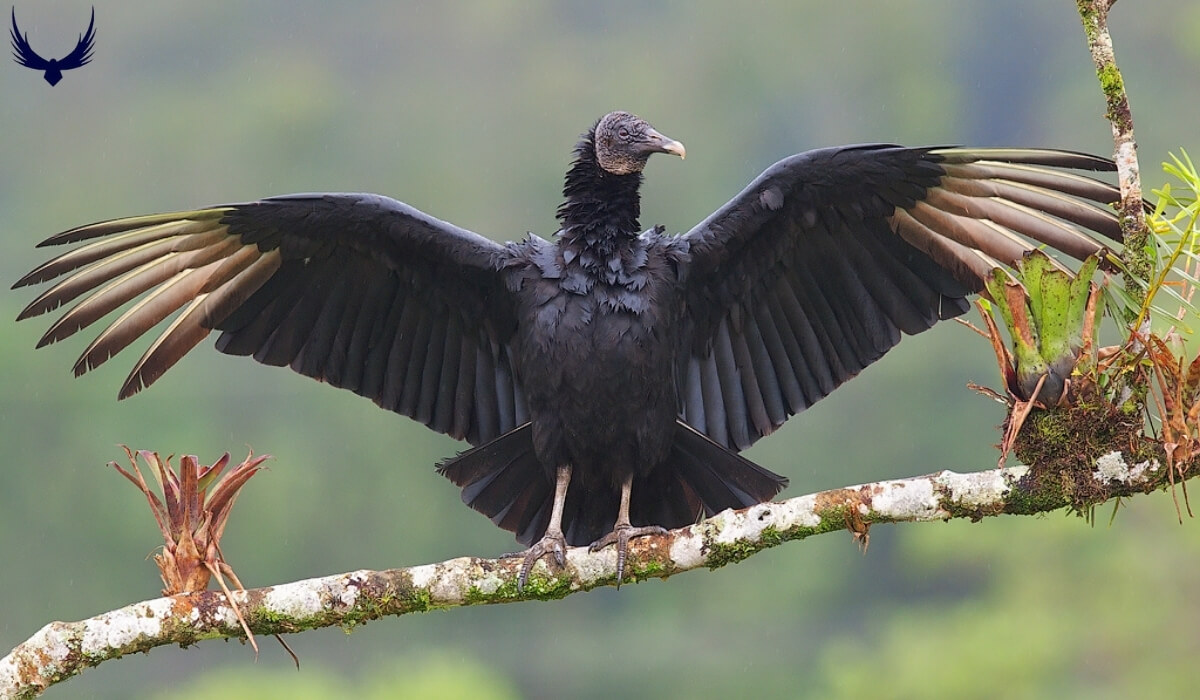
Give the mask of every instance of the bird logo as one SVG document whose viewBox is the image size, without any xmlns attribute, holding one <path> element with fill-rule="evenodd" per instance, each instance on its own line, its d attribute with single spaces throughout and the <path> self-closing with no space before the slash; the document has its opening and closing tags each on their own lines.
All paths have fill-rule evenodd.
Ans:
<svg viewBox="0 0 1200 700">
<path fill-rule="evenodd" d="M 33 50 L 29 43 L 27 34 L 23 35 L 17 24 L 14 5 L 12 12 L 12 26 L 10 30 L 14 59 L 19 65 L 44 72 L 44 78 L 52 87 L 63 79 L 63 71 L 78 68 L 91 62 L 95 39 L 94 20 L 94 6 L 92 7 L 91 18 L 87 31 L 80 36 L 76 46 L 68 55 L 61 59 L 44 59 Z"/>
</svg>

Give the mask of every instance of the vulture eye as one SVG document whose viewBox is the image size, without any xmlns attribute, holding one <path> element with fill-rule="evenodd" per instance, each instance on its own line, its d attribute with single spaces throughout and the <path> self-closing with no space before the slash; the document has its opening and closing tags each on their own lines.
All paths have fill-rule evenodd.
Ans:
<svg viewBox="0 0 1200 700">
<path fill-rule="evenodd" d="M 627 127 L 621 126 L 618 131 L 618 134 L 621 139 L 625 139 L 627 140 L 630 136 L 630 132 Z"/>
</svg>

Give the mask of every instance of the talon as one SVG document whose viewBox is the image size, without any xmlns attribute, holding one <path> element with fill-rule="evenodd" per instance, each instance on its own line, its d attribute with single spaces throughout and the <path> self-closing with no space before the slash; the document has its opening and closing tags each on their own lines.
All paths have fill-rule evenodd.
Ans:
<svg viewBox="0 0 1200 700">
<path fill-rule="evenodd" d="M 561 532 L 546 531 L 548 532 L 536 543 L 523 553 L 524 559 L 517 582 L 517 593 L 523 592 L 529 573 L 537 561 L 551 553 L 555 562 L 561 569 L 565 564 L 566 539 Z"/>
<path fill-rule="evenodd" d="M 595 552 L 615 543 L 617 549 L 617 576 L 616 587 L 619 588 L 624 578 L 624 570 L 628 552 L 629 542 L 633 538 L 651 535 L 667 534 L 668 530 L 659 526 L 652 526 L 634 527 L 628 524 L 618 523 L 611 532 L 589 545 L 589 551 Z"/>
</svg>

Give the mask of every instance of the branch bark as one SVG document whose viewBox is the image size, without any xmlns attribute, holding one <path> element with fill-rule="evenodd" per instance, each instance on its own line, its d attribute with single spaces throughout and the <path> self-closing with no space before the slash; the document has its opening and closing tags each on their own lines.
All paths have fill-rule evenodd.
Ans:
<svg viewBox="0 0 1200 700">
<path fill-rule="evenodd" d="M 946 471 L 919 477 L 847 487 L 721 513 L 693 526 L 634 540 L 627 565 L 627 583 L 668 576 L 703 567 L 719 568 L 790 540 L 846 529 L 865 542 L 870 524 L 981 518 L 1004 514 L 1035 514 L 1071 506 L 1084 513 L 1102 501 L 1165 488 L 1171 481 L 1162 459 L 1142 459 L 1113 451 L 1070 471 L 1049 476 L 1025 465 L 964 474 Z M 348 628 L 385 616 L 472 605 L 554 599 L 602 586 L 615 585 L 616 555 L 611 548 L 594 554 L 581 547 L 569 549 L 564 568 L 536 565 L 522 594 L 515 588 L 522 557 L 495 559 L 464 557 L 433 564 L 381 571 L 360 571 L 232 593 L 253 634 L 283 634 L 336 625 Z M 242 626 L 223 593 L 208 591 L 143 601 L 78 622 L 51 622 L 0 660 L 0 698 L 27 698 L 107 660 L 169 644 L 188 646 L 209 638 L 245 638 Z M 1175 482 L 1200 474 L 1200 465 L 1193 463 L 1175 473 Z M 1072 494 L 1094 494 L 1088 504 L 1080 504 Z"/>
<path fill-rule="evenodd" d="M 1127 268 L 1126 287 L 1133 295 L 1143 288 L 1135 281 L 1150 279 L 1152 260 L 1144 248 L 1148 235 L 1134 134 L 1132 112 L 1121 74 L 1116 62 L 1112 39 L 1108 29 L 1108 12 L 1117 0 L 1075 0 L 1107 106 L 1106 115 L 1112 129 L 1115 148 L 1114 155 L 1122 197 L 1117 209 L 1122 219 L 1122 230 L 1125 236 L 1123 258 Z"/>
</svg>

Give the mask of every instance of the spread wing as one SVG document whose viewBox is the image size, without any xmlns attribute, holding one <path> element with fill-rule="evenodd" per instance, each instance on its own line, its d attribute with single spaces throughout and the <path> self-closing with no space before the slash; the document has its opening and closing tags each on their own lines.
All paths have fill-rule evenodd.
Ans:
<svg viewBox="0 0 1200 700">
<path fill-rule="evenodd" d="M 88 29 L 79 39 L 75 48 L 59 62 L 60 70 L 74 69 L 85 65 L 91 61 L 95 38 L 94 21 L 94 8 L 93 6 Z"/>
<path fill-rule="evenodd" d="M 1000 263 L 1011 265 L 1036 246 L 1047 246 L 1081 259 L 1104 248 L 1090 233 L 1120 240 L 1118 218 L 1105 205 L 1119 200 L 1118 188 L 1065 169 L 1114 170 L 1109 160 L 1071 152 L 1019 149 L 906 148 L 879 144 L 817 150 L 793 156 L 774 164 L 731 201 L 685 235 L 692 253 L 686 296 L 687 311 L 695 324 L 695 342 L 681 370 L 684 421 L 723 445 L 742 450 L 842 384 L 898 343 L 902 333 L 914 334 L 967 310 L 965 295 L 982 290 L 984 277 Z"/>
<path fill-rule="evenodd" d="M 54 236 L 42 246 L 92 241 L 43 264 L 16 283 L 15 288 L 68 275 L 22 310 L 18 320 L 42 314 L 81 297 L 43 336 L 38 347 L 69 337 L 131 301 L 135 302 L 93 340 L 74 366 L 77 376 L 99 365 L 178 310 L 183 309 L 138 360 L 118 395 L 123 399 L 148 386 L 214 329 L 222 332 L 215 346 L 224 353 L 251 356 L 264 364 L 282 366 L 369 398 L 384 408 L 415 418 L 433 429 L 479 445 L 525 421 L 525 405 L 514 379 L 508 346 L 515 324 L 511 298 L 500 277 L 506 249 L 490 240 L 434 218 L 395 200 L 368 194 L 304 194 L 192 211 L 120 219 L 77 228 Z"/>
<path fill-rule="evenodd" d="M 12 24 L 10 30 L 10 36 L 13 48 L 13 58 L 19 65 L 38 70 L 45 70 L 50 67 L 48 61 L 39 56 L 32 48 L 28 42 L 27 37 L 20 32 L 15 16 L 15 6 L 12 7 Z"/>
</svg>

